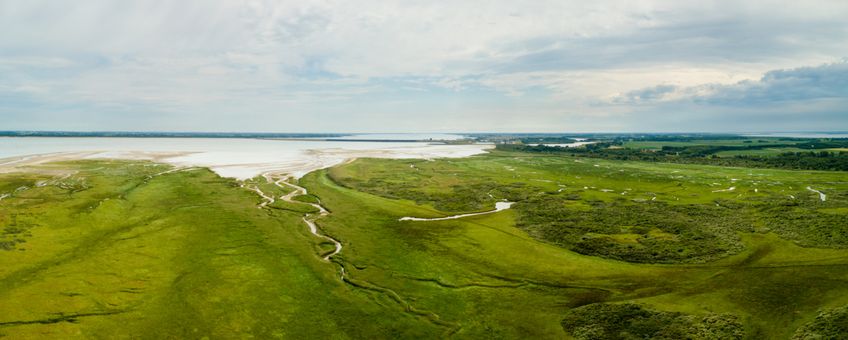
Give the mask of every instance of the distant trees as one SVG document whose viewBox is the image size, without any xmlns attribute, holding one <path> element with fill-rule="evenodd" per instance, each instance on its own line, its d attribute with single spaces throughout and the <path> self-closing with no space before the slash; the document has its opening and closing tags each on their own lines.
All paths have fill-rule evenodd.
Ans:
<svg viewBox="0 0 848 340">
<path fill-rule="evenodd" d="M 800 144 L 782 144 L 735 146 L 694 145 L 690 146 L 664 146 L 659 150 L 647 150 L 616 147 L 617 142 L 606 142 L 587 145 L 579 148 L 567 148 L 538 145 L 534 146 L 510 144 L 503 144 L 497 145 L 497 150 L 569 155 L 618 160 L 626 160 L 658 162 L 700 164 L 726 166 L 809 170 L 848 171 L 848 152 L 820 150 L 824 148 L 843 148 L 848 146 L 848 142 L 812 142 Z M 788 147 L 814 150 L 807 152 L 787 152 L 774 155 L 763 156 L 759 155 L 740 155 L 729 157 L 719 157 L 715 154 L 722 151 L 741 151 L 762 149 L 767 147 L 771 148 Z"/>
<path fill-rule="evenodd" d="M 653 310 L 633 303 L 614 304 L 606 303 L 598 303 L 575 308 L 568 311 L 561 323 L 562 327 L 576 339 L 741 339 L 745 337 L 745 329 L 736 315 L 711 313 L 704 316 L 689 315 L 677 312 L 670 312 Z"/>
</svg>

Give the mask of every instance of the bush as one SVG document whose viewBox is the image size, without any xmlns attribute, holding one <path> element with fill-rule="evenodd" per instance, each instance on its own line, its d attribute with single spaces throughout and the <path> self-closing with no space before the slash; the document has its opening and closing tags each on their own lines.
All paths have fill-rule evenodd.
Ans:
<svg viewBox="0 0 848 340">
<path fill-rule="evenodd" d="M 734 315 L 727 314 L 709 314 L 703 317 L 674 312 L 666 312 L 647 309 L 637 304 L 604 304 L 588 305 L 570 310 L 561 322 L 563 329 L 577 339 L 741 339 L 745 336 L 744 328 Z"/>
<path fill-rule="evenodd" d="M 848 337 L 848 305 L 842 307 L 820 311 L 818 315 L 814 320 L 798 329 L 792 338 L 798 340 L 817 339 L 843 339 Z"/>
<path fill-rule="evenodd" d="M 742 207 L 730 208 L 707 205 L 674 205 L 657 202 L 640 203 L 591 201 L 587 202 L 590 209 L 572 209 L 565 202 L 568 198 L 561 195 L 545 195 L 526 200 L 516 205 L 519 216 L 516 225 L 538 239 L 553 243 L 581 254 L 598 256 L 631 262 L 648 263 L 684 263 L 709 261 L 739 252 L 743 247 L 735 231 L 753 231 L 751 219 Z"/>
</svg>

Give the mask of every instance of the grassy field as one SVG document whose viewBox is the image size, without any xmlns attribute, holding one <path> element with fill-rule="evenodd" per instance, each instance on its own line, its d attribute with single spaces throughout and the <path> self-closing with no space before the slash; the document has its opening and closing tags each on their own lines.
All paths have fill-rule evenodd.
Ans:
<svg viewBox="0 0 848 340">
<path fill-rule="evenodd" d="M 840 327 L 848 300 L 848 174 L 837 172 L 791 171 L 630 162 L 498 152 L 487 155 L 434 161 L 366 159 L 309 174 L 299 181 L 311 193 L 296 200 L 322 203 L 332 214 L 317 221 L 321 231 L 342 242 L 344 249 L 328 263 L 320 258 L 328 246 L 308 232 L 300 217 L 315 210 L 280 201 L 258 210 L 259 195 L 201 168 L 162 174 L 168 167 L 142 162 L 75 162 L 49 165 L 26 174 L 0 175 L 1 193 L 12 194 L 0 202 L 0 223 L 8 250 L 0 250 L 0 332 L 10 338 L 55 337 L 227 338 L 252 336 L 265 338 L 616 338 L 624 335 L 676 338 L 689 333 L 701 338 L 783 339 L 798 335 L 845 335 Z M 433 217 L 491 210 L 500 199 L 516 202 L 510 210 L 460 219 L 437 221 L 398 221 L 402 216 Z M 247 182 L 277 195 L 285 194 L 257 178 Z M 806 187 L 826 193 L 825 201 Z"/>
<path fill-rule="evenodd" d="M 367 269 L 356 273 L 391 285 L 390 277 L 400 275 L 442 282 L 454 287 L 485 281 L 488 286 L 519 282 L 529 285 L 509 289 L 477 289 L 481 299 L 503 307 L 477 323 L 467 319 L 463 331 L 492 328 L 509 335 L 519 325 L 534 325 L 528 329 L 549 330 L 548 337 L 558 334 L 551 319 L 563 318 L 563 310 L 592 303 L 636 302 L 661 311 L 686 313 L 703 317 L 711 313 L 735 315 L 751 338 L 788 338 L 799 327 L 813 319 L 820 308 L 840 307 L 848 302 L 845 285 L 848 274 L 845 210 L 831 215 L 823 211 L 845 206 L 846 178 L 845 173 L 805 172 L 627 162 L 498 153 L 487 156 L 429 162 L 378 160 L 361 161 L 329 170 L 326 179 L 319 173 L 307 177 L 330 208 L 335 195 L 352 195 L 360 210 L 381 208 L 375 215 L 436 217 L 458 212 L 488 210 L 499 199 L 519 202 L 512 211 L 466 219 L 435 222 L 398 222 L 394 217 L 369 221 L 335 212 L 325 224 L 333 236 L 360 246 L 345 252 L 344 259 Z M 572 214 L 596 210 L 594 217 L 600 219 L 648 205 L 678 211 L 664 219 L 630 220 L 629 225 L 603 224 L 582 235 L 617 247 L 597 247 L 590 257 L 566 250 L 571 244 L 545 238 L 544 227 L 571 230 L 574 226 L 554 224 L 537 228 L 522 228 L 522 220 L 540 211 L 532 208 L 547 200 L 556 203 L 543 206 L 546 213 Z M 449 301 L 465 301 L 458 292 L 441 300 L 435 292 L 415 296 L 441 315 L 484 314 L 489 310 L 467 309 Z M 652 248 L 661 254 L 676 246 L 670 257 L 638 257 L 640 248 Z M 689 210 L 700 213 L 715 208 L 705 220 L 679 215 Z M 806 186 L 834 194 L 823 201 Z M 728 217 L 727 225 L 709 224 L 716 215 Z M 400 295 L 411 294 L 433 283 L 426 281 Z M 681 218 L 687 223 L 666 230 L 667 224 Z M 828 249 L 808 247 L 819 242 Z M 524 309 L 529 300 L 535 307 Z M 817 235 L 828 235 L 823 243 Z M 418 213 L 404 209 L 418 207 Z M 363 245 L 379 244 L 378 249 Z"/>
<path fill-rule="evenodd" d="M 0 251 L 0 335 L 9 338 L 229 338 L 250 335 L 260 338 L 332 338 L 342 334 L 352 338 L 367 338 L 375 334 L 410 337 L 431 336 L 442 333 L 440 328 L 403 315 L 403 308 L 377 304 L 368 293 L 353 289 L 339 280 L 336 266 L 314 255 L 320 251 L 320 240 L 310 235 L 300 219 L 301 213 L 278 209 L 256 209 L 261 199 L 234 181 L 220 178 L 205 168 L 157 175 L 168 167 L 146 163 L 120 162 L 76 162 L 50 165 L 33 173 L 62 171 L 72 175 L 65 179 L 37 184 L 44 176 L 1 175 L 0 183 L 16 182 L 10 187 L 23 188 L 0 202 L 0 220 L 4 240 L 14 240 L 12 247 Z"/>
</svg>

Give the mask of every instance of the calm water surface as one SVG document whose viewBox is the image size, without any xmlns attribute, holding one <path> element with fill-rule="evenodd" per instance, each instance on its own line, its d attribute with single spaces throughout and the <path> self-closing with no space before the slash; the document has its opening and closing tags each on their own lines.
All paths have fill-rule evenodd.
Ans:
<svg viewBox="0 0 848 340">
<path fill-rule="evenodd" d="M 93 153 L 90 158 L 143 158 L 143 153 L 187 153 L 165 158 L 167 163 L 184 166 L 201 166 L 208 167 L 225 177 L 248 178 L 265 171 L 279 170 L 299 176 L 309 171 L 337 164 L 352 157 L 419 158 L 452 157 L 463 157 L 483 152 L 485 146 L 477 145 L 452 146 L 423 143 L 395 142 L 294 141 L 280 140 L 213 138 L 116 138 L 22 137 L 0 137 L 0 159 L 33 155 L 79 152 Z"/>
</svg>

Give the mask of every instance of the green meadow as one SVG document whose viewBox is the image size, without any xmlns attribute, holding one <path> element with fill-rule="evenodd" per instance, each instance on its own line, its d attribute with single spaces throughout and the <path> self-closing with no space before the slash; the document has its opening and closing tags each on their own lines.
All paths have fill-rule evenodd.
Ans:
<svg viewBox="0 0 848 340">
<path fill-rule="evenodd" d="M 334 245 L 311 234 L 301 218 L 317 214 L 311 205 L 280 201 L 258 208 L 263 199 L 248 186 L 278 197 L 289 192 L 260 177 L 241 183 L 199 168 L 168 172 L 169 167 L 148 162 L 86 161 L 47 164 L 23 173 L 0 174 L 0 194 L 10 194 L 0 202 L 0 336 L 11 338 L 422 338 L 565 338 L 588 339 L 649 338 L 749 339 L 836 338 L 848 336 L 848 175 L 842 172 L 779 170 L 636 162 L 498 151 L 468 158 L 431 160 L 360 160 L 309 174 L 297 182 L 310 192 L 293 200 L 321 204 L 331 213 L 317 220 L 320 232 L 340 241 L 344 248 L 328 262 L 320 258 Z M 492 210 L 499 201 L 515 202 L 509 210 L 463 218 L 434 221 L 399 221 L 403 217 L 432 218 Z"/>
</svg>

